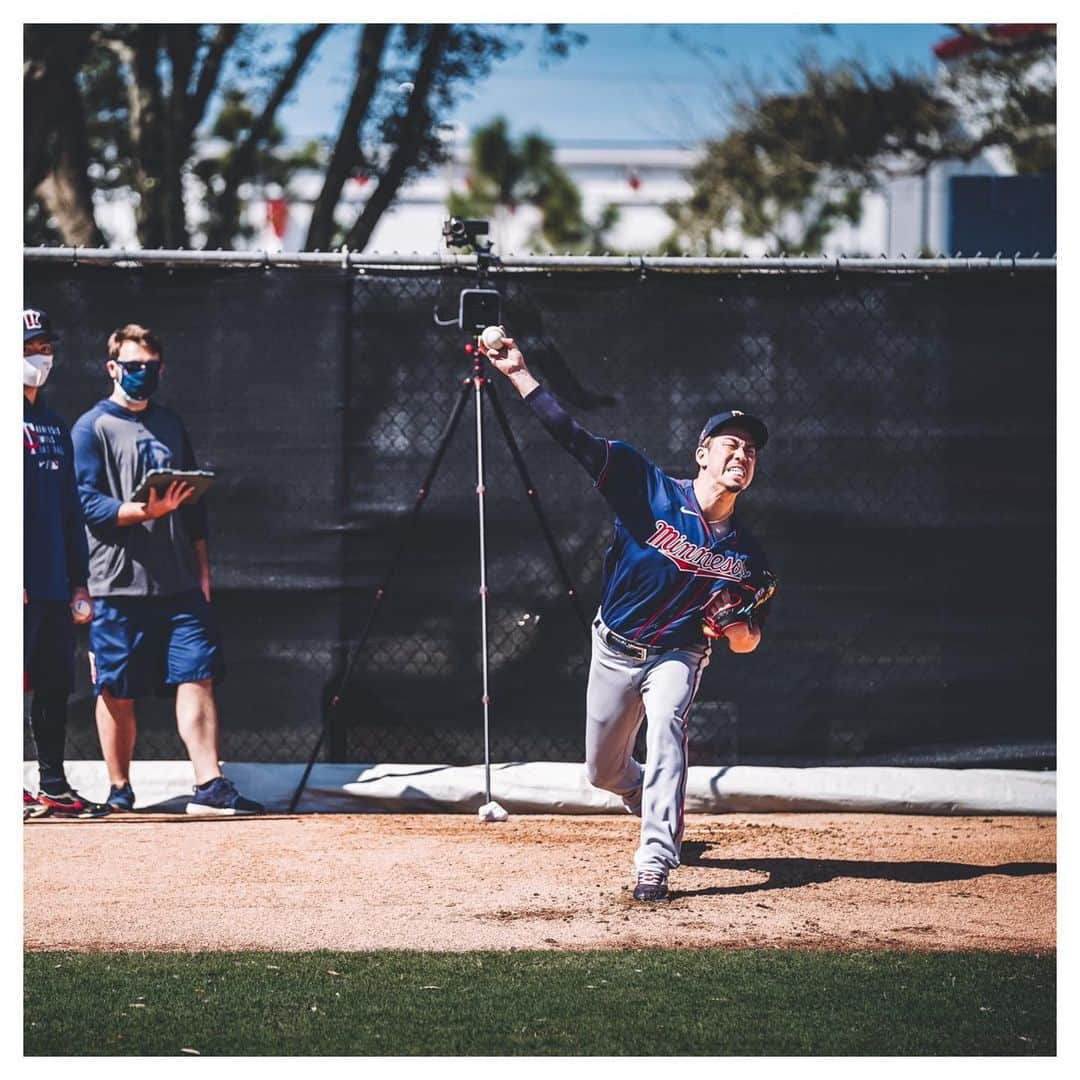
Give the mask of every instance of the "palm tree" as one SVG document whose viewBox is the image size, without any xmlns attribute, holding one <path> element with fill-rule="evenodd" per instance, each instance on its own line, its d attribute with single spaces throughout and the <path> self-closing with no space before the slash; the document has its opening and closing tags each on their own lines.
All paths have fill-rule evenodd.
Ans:
<svg viewBox="0 0 1080 1080">
<path fill-rule="evenodd" d="M 582 254 L 599 254 L 607 249 L 606 236 L 618 221 L 618 209 L 610 205 L 605 207 L 595 222 L 588 222 L 584 216 L 580 191 L 567 172 L 556 162 L 553 144 L 537 132 L 528 133 L 516 141 L 511 137 L 505 117 L 498 117 L 474 133 L 471 146 L 471 171 L 468 193 L 451 192 L 447 207 L 452 216 L 493 219 L 497 242 L 502 222 L 521 205 L 536 206 L 542 214 L 539 227 L 529 238 L 530 245 L 555 251 Z"/>
</svg>

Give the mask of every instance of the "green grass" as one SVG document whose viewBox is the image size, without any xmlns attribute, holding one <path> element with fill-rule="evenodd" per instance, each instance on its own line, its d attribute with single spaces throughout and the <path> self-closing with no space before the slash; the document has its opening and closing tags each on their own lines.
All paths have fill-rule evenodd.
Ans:
<svg viewBox="0 0 1080 1080">
<path fill-rule="evenodd" d="M 407 953 L 297 953 L 115 954 L 27 953 L 25 959 L 25 1055 L 179 1055 L 186 1049 L 205 1055 L 888 1055 L 1054 1055 L 1056 957 L 973 953 L 866 953 L 638 950 L 621 952 Z"/>
</svg>

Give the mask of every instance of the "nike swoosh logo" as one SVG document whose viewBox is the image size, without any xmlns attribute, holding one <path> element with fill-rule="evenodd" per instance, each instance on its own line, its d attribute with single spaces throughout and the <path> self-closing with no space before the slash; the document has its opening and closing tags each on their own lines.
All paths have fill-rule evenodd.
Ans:
<svg viewBox="0 0 1080 1080">
<path fill-rule="evenodd" d="M 683 513 L 692 516 L 698 517 L 698 514 L 693 510 L 689 508 L 685 507 L 681 507 L 680 510 Z"/>
</svg>

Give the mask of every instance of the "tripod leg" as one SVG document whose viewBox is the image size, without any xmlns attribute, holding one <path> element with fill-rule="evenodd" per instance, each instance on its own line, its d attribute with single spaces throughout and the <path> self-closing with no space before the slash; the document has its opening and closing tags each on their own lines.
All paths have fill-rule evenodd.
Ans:
<svg viewBox="0 0 1080 1080">
<path fill-rule="evenodd" d="M 483 392 L 487 383 L 478 366 L 474 370 L 476 425 L 477 486 L 479 537 L 481 624 L 482 699 L 485 777 L 485 804 L 492 801 L 491 791 L 490 750 L 488 663 L 488 637 L 486 541 L 485 516 L 485 473 L 483 451 Z"/>
<path fill-rule="evenodd" d="M 388 587 L 399 565 L 413 531 L 413 524 L 423 506 L 464 410 L 473 385 L 472 377 L 462 380 L 461 388 L 411 510 L 400 526 L 397 547 L 375 595 L 374 601 L 359 637 L 353 644 L 347 664 L 334 692 L 327 697 L 323 707 L 323 716 L 319 734 L 299 783 L 290 802 L 289 813 L 295 812 L 329 728 L 331 713 L 339 706 L 341 694 L 349 682 L 356 663 L 370 633 Z"/>
<path fill-rule="evenodd" d="M 494 412 L 513 460 L 537 518 L 541 532 L 549 548 L 558 574 L 584 631 L 589 634 L 589 621 L 581 607 L 580 600 L 572 579 L 559 551 L 555 538 L 542 508 L 539 495 L 528 471 L 527 465 L 511 430 L 506 416 L 494 386 L 489 384 L 487 388 Z"/>
<path fill-rule="evenodd" d="M 288 813 L 294 813 L 306 787 L 309 777 L 328 731 L 330 719 L 329 708 L 324 705 L 322 721 L 317 739 L 312 749 L 303 773 L 290 801 Z"/>
</svg>

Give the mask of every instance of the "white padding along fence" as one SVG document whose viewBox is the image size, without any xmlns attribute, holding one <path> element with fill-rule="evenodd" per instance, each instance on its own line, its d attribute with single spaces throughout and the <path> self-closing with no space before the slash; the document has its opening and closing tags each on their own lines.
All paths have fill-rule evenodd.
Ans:
<svg viewBox="0 0 1080 1080">
<path fill-rule="evenodd" d="M 871 767 L 786 768 L 747 766 L 714 767 L 696 766 L 689 769 L 685 810 L 690 813 L 758 812 L 868 812 L 954 815 L 1052 815 L 1056 813 L 1056 772 L 1019 770 Z M 484 766 L 322 764 L 312 770 L 299 812 L 429 812 L 474 813 L 484 801 Z M 591 787 L 580 763 L 523 762 L 492 765 L 492 797 L 511 813 L 584 814 L 624 813 L 619 798 Z M 131 779 L 139 809 L 181 813 L 192 792 L 192 767 L 185 761 L 138 761 L 133 763 Z M 300 764 L 225 763 L 224 769 L 244 794 L 276 812 L 286 811 L 304 768 Z M 81 761 L 66 764 L 69 782 L 90 799 L 105 799 L 109 786 L 103 762 Z M 37 764 L 24 762 L 24 786 L 37 790 Z"/>
</svg>

